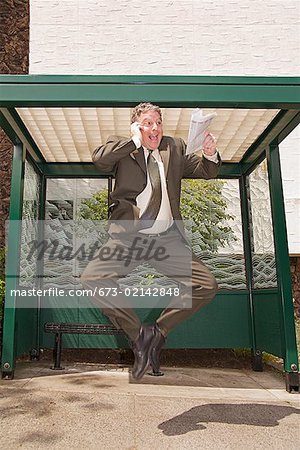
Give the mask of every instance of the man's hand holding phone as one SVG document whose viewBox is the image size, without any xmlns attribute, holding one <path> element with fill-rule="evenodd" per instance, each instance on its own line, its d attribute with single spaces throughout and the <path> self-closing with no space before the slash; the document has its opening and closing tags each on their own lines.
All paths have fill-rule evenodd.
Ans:
<svg viewBox="0 0 300 450">
<path fill-rule="evenodd" d="M 140 148 L 142 144 L 142 135 L 140 129 L 141 125 L 139 122 L 135 122 L 131 124 L 131 137 L 135 144 L 137 148 Z"/>
</svg>

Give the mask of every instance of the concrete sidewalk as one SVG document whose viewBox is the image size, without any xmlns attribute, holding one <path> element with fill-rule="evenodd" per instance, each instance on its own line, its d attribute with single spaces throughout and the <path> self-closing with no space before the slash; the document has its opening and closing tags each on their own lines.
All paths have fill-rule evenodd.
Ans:
<svg viewBox="0 0 300 450">
<path fill-rule="evenodd" d="M 8 449 L 22 448 L 27 449 L 51 448 L 123 450 L 170 449 L 255 449 L 260 448 L 299 449 L 299 416 L 300 412 L 299 395 L 286 393 L 282 375 L 274 371 L 259 373 L 248 370 L 193 368 L 164 368 L 165 376 L 156 378 L 146 375 L 139 383 L 132 380 L 127 368 L 120 368 L 87 364 L 68 364 L 64 371 L 54 372 L 49 369 L 49 362 L 18 362 L 15 380 L 1 380 L 0 385 L 0 407 L 1 411 L 0 428 L 0 447 Z"/>
</svg>

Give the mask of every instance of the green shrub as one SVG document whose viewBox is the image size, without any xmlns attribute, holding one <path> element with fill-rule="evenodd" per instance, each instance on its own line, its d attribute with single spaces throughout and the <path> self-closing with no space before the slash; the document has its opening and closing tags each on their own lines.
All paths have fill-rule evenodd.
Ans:
<svg viewBox="0 0 300 450">
<path fill-rule="evenodd" d="M 5 275 L 5 248 L 0 248 L 0 279 L 4 279 Z"/>
</svg>

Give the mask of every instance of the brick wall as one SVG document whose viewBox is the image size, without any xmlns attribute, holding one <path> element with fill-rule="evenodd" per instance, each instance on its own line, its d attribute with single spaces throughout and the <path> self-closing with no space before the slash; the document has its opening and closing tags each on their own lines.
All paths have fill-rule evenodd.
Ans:
<svg viewBox="0 0 300 450">
<path fill-rule="evenodd" d="M 29 63 L 29 0 L 0 0 L 0 74 L 24 74 L 28 73 Z M 13 148 L 11 142 L 0 127 L 0 231 L 0 250 L 5 246 L 5 223 L 9 216 L 10 192 L 10 187 L 12 163 L 12 152 Z M 1 294 L 0 303 L 0 352 L 1 350 L 2 339 L 3 303 Z M 1 267 L 1 279 L 3 267 Z"/>
<path fill-rule="evenodd" d="M 290 258 L 290 264 L 292 279 L 293 296 L 294 300 L 294 307 L 295 313 L 299 319 L 300 317 L 300 257 L 294 257 Z"/>
<path fill-rule="evenodd" d="M 1 28 L 0 39 L 0 74 L 24 74 L 28 73 L 29 61 L 29 0 L 1 0 L 0 5 Z M 0 128 L 0 159 L 1 163 L 0 168 L 0 247 L 4 246 L 5 240 L 5 229 L 4 224 L 8 217 L 9 207 L 12 149 L 12 144 Z"/>
</svg>

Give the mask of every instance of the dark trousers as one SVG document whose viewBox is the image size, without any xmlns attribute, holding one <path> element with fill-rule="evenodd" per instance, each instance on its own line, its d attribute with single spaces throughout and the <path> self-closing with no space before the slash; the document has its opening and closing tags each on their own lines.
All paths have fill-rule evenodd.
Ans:
<svg viewBox="0 0 300 450">
<path fill-rule="evenodd" d="M 157 256 L 148 261 L 157 271 L 175 280 L 180 288 L 180 297 L 173 297 L 157 319 L 157 323 L 165 336 L 177 325 L 185 320 L 214 298 L 218 288 L 215 278 L 206 266 L 189 250 L 187 245 L 178 231 L 173 229 L 171 231 L 159 237 L 148 236 L 139 234 L 138 241 L 139 249 L 143 248 L 145 253 L 152 245 L 152 254 Z M 130 248 L 135 237 L 124 236 L 115 234 L 111 236 L 107 242 L 98 252 L 95 257 L 87 266 L 81 276 L 82 285 L 86 289 L 91 289 L 97 293 L 101 287 L 103 293 L 110 291 L 117 295 L 94 295 L 93 301 L 117 328 L 122 328 L 131 340 L 135 340 L 138 335 L 141 323 L 128 298 L 120 290 L 119 284 L 121 279 L 128 274 L 141 263 L 137 251 L 133 251 L 131 257 L 126 259 L 120 259 L 120 248 Z"/>
</svg>

